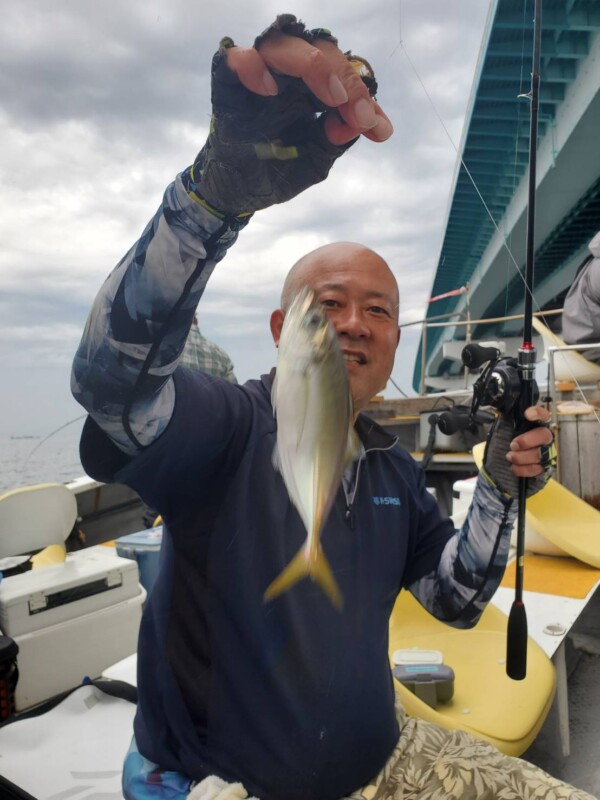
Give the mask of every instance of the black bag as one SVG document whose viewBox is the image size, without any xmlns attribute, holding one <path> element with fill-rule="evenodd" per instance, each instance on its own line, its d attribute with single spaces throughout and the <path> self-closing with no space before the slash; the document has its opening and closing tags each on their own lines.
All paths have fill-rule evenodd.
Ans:
<svg viewBox="0 0 600 800">
<path fill-rule="evenodd" d="M 15 691 L 18 678 L 17 656 L 19 649 L 17 644 L 11 637 L 0 635 L 0 723 L 12 716 L 15 712 Z"/>
</svg>

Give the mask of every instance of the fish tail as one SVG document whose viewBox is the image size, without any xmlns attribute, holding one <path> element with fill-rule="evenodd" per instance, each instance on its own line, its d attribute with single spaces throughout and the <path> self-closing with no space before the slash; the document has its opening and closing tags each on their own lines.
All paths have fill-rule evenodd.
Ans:
<svg viewBox="0 0 600 800">
<path fill-rule="evenodd" d="M 303 578 L 308 577 L 319 584 L 337 610 L 341 610 L 343 605 L 343 597 L 324 553 L 319 547 L 316 559 L 307 558 L 306 549 L 304 545 L 288 565 L 269 586 L 264 594 L 264 600 L 269 601 L 288 590 Z"/>
<path fill-rule="evenodd" d="M 323 551 L 319 548 L 317 559 L 311 563 L 310 575 L 313 580 L 318 583 L 338 611 L 341 611 L 343 606 L 343 598 L 337 582 L 334 576 L 328 561 Z"/>
</svg>

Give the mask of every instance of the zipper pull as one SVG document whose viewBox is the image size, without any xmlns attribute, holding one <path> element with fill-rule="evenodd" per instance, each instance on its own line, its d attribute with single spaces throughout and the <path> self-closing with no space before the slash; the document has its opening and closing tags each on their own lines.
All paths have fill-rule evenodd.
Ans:
<svg viewBox="0 0 600 800">
<path fill-rule="evenodd" d="M 349 524 L 351 529 L 354 529 L 352 512 L 353 508 L 353 504 L 351 503 L 347 505 L 345 514 L 345 518 L 346 520 Z"/>
</svg>

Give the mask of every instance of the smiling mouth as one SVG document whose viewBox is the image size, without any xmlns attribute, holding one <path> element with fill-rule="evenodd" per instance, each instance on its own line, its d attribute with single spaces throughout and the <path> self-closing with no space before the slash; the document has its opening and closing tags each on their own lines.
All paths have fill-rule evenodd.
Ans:
<svg viewBox="0 0 600 800">
<path fill-rule="evenodd" d="M 365 357 L 359 354 L 343 353 L 344 358 L 345 362 L 356 363 L 363 365 L 367 363 Z"/>
</svg>

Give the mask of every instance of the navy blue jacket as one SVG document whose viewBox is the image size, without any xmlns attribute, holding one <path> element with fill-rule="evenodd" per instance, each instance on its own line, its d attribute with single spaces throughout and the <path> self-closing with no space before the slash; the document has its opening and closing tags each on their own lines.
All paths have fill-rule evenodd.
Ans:
<svg viewBox="0 0 600 800">
<path fill-rule="evenodd" d="M 87 472 L 98 479 L 125 481 L 164 516 L 165 531 L 159 576 L 144 612 L 138 651 L 139 708 L 134 725 L 138 749 L 162 768 L 175 770 L 198 780 L 210 774 L 243 783 L 248 792 L 264 800 L 335 800 L 366 784 L 385 763 L 399 736 L 394 710 L 394 689 L 388 661 L 388 619 L 399 590 L 436 568 L 442 549 L 455 532 L 425 487 L 424 472 L 385 431 L 362 415 L 356 428 L 367 452 L 359 466 L 357 491 L 351 508 L 341 487 L 323 532 L 322 544 L 345 599 L 342 613 L 337 612 L 319 587 L 307 578 L 270 603 L 263 602 L 264 590 L 296 554 L 307 534 L 271 459 L 277 433 L 270 400 L 270 377 L 240 386 L 181 368 L 175 371 L 176 401 L 173 417 L 160 439 L 131 460 L 116 448 L 90 418 L 82 438 L 82 460 Z"/>
</svg>

